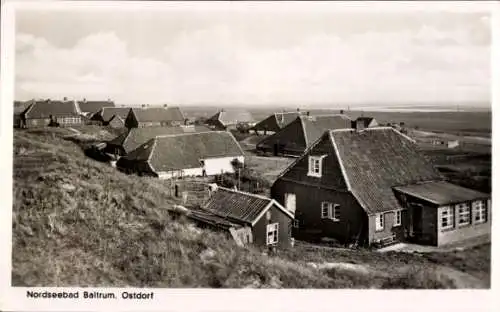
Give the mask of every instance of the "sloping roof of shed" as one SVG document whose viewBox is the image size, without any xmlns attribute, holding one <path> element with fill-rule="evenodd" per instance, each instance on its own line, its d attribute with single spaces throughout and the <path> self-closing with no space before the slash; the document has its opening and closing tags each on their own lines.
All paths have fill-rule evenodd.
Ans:
<svg viewBox="0 0 500 312">
<path fill-rule="evenodd" d="M 26 117 L 35 119 L 42 118 L 48 118 L 52 115 L 54 117 L 61 116 L 78 115 L 78 112 L 75 101 L 58 101 L 46 100 L 44 101 L 35 101 L 27 111 L 26 109 Z"/>
<path fill-rule="evenodd" d="M 343 168 L 343 172 L 352 193 L 368 213 L 375 213 L 393 210 L 402 208 L 394 195 L 393 187 L 428 181 L 440 181 L 442 177 L 429 161 L 419 152 L 415 143 L 404 135 L 389 127 L 375 127 L 359 131 L 351 130 L 334 130 L 329 132 L 333 145 L 337 152 L 339 160 Z"/>
<path fill-rule="evenodd" d="M 259 217 L 261 217 L 263 212 L 272 204 L 280 205 L 270 198 L 245 192 L 219 187 L 209 199 L 204 206 L 205 209 L 215 214 L 220 216 L 238 220 L 245 223 L 252 223 L 257 221 Z M 294 218 L 289 211 L 288 213 L 282 206 L 278 207 L 285 212 L 290 218 Z"/>
<path fill-rule="evenodd" d="M 483 193 L 443 181 L 437 181 L 433 182 L 428 182 L 409 185 L 394 187 L 395 190 L 413 196 L 438 205 L 444 205 L 458 203 L 478 199 L 489 198 L 488 194 Z"/>
<path fill-rule="evenodd" d="M 215 121 L 219 121 L 224 125 L 233 124 L 231 123 L 240 122 L 249 122 L 253 121 L 253 117 L 252 116 L 248 111 L 241 109 L 225 109 L 219 111 L 212 116 L 208 119 L 207 120 L 208 123 Z"/>
<path fill-rule="evenodd" d="M 104 107 L 101 112 L 102 119 L 105 121 L 109 121 L 112 117 L 116 115 L 120 117 L 124 120 L 125 120 L 131 108 L 132 107 Z"/>
<path fill-rule="evenodd" d="M 310 145 L 323 135 L 326 130 L 341 129 L 348 129 L 352 128 L 352 120 L 348 116 L 341 114 L 332 115 L 304 116 L 299 117 L 303 126 L 307 144 L 308 146 Z"/>
</svg>

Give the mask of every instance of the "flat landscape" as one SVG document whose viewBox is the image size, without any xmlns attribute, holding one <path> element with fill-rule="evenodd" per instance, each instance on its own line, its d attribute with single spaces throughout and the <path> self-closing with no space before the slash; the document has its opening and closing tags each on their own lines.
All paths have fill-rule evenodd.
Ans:
<svg viewBox="0 0 500 312">
<path fill-rule="evenodd" d="M 320 243 L 314 244 L 298 241 L 293 249 L 279 251 L 275 254 L 268 254 L 256 247 L 237 247 L 232 240 L 209 230 L 197 228 L 182 218 L 175 218 L 168 212 L 178 201 L 165 186 L 165 181 L 123 174 L 108 164 L 86 157 L 83 149 L 93 143 L 112 138 L 114 135 L 103 128 L 89 126 L 72 129 L 58 128 L 14 130 L 14 183 L 12 285 L 17 286 L 121 286 L 154 287 L 351 288 L 484 288 L 490 286 L 490 244 L 485 241 L 469 248 L 453 250 L 409 253 L 394 251 L 382 253 L 366 249 L 348 249 L 341 246 Z M 448 174 L 463 183 L 484 191 L 491 183 L 491 153 L 487 153 L 489 147 L 486 143 L 483 152 L 474 152 L 468 149 L 427 148 L 424 152 L 439 165 L 450 166 Z M 247 136 L 247 165 L 270 182 L 295 159 L 257 156 L 250 151 L 255 141 Z M 488 137 L 489 121 L 481 114 L 470 118 L 479 124 L 466 126 L 460 121 L 425 128 L 422 116 L 413 120 L 420 130 L 431 131 L 468 132 Z"/>
</svg>

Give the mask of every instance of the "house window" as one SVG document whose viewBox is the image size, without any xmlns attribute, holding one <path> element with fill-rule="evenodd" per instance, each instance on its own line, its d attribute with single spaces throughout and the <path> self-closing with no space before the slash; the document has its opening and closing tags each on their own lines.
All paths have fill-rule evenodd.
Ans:
<svg viewBox="0 0 500 312">
<path fill-rule="evenodd" d="M 338 204 L 334 204 L 329 202 L 322 202 L 321 211 L 321 218 L 324 219 L 330 219 L 334 221 L 340 221 L 340 207 Z"/>
<path fill-rule="evenodd" d="M 375 227 L 376 231 L 382 231 L 384 228 L 384 214 L 377 214 L 375 218 Z"/>
<path fill-rule="evenodd" d="M 401 210 L 397 210 L 396 212 L 395 210 L 394 219 L 394 223 L 393 225 L 394 227 L 399 226 L 402 224 L 402 212 Z"/>
<path fill-rule="evenodd" d="M 487 219 L 487 211 L 486 206 L 484 201 L 480 200 L 472 203 L 472 207 L 474 219 L 474 223 L 485 223 Z"/>
<path fill-rule="evenodd" d="M 449 206 L 446 206 L 441 208 L 441 229 L 446 230 L 444 229 L 449 229 L 454 227 L 454 210 L 453 208 Z"/>
<path fill-rule="evenodd" d="M 322 169 L 322 158 L 324 157 L 316 156 L 309 156 L 309 167 L 308 176 L 319 177 L 321 177 Z"/>
<path fill-rule="evenodd" d="M 470 212 L 470 208 L 468 204 L 466 203 L 462 203 L 457 205 L 456 205 L 458 209 L 458 225 L 465 225 L 470 224 L 471 219 Z"/>
<path fill-rule="evenodd" d="M 267 225 L 267 245 L 273 245 L 277 243 L 278 241 L 278 233 L 279 223 L 273 223 Z"/>
<path fill-rule="evenodd" d="M 295 228 L 299 228 L 299 223 L 300 223 L 298 219 L 294 219 L 293 222 L 293 227 Z"/>
</svg>

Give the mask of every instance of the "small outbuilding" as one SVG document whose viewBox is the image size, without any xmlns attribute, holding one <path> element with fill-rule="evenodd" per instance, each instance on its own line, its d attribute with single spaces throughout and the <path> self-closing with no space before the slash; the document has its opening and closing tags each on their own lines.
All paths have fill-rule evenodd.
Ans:
<svg viewBox="0 0 500 312">
<path fill-rule="evenodd" d="M 220 187 L 217 189 L 203 206 L 201 211 L 194 210 L 188 217 L 200 224 L 230 232 L 234 239 L 243 245 L 252 244 L 263 246 L 287 248 L 292 246 L 292 229 L 294 217 L 293 212 L 286 210 L 283 206 L 273 199 L 259 195 Z"/>
<path fill-rule="evenodd" d="M 226 130 L 235 128 L 240 123 L 249 123 L 253 122 L 253 118 L 251 114 L 247 111 L 242 109 L 231 108 L 233 109 L 222 109 L 206 120 L 205 123 L 210 127 L 216 130 Z"/>
<path fill-rule="evenodd" d="M 104 126 L 108 126 L 113 119 L 118 116 L 120 120 L 125 120 L 131 109 L 131 107 L 103 107 L 102 109 L 92 115 L 90 119 L 91 121 L 95 121 Z M 119 127 L 119 123 L 114 122 L 114 128 Z"/>
</svg>

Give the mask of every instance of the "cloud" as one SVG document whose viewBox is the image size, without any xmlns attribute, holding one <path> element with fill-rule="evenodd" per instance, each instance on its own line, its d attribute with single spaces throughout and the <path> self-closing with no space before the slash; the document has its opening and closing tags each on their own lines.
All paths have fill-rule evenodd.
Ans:
<svg viewBox="0 0 500 312">
<path fill-rule="evenodd" d="M 166 45 L 156 58 L 132 55 L 126 41 L 112 32 L 93 33 L 79 40 L 72 48 L 58 48 L 43 38 L 24 33 L 18 33 L 16 39 L 16 95 L 27 97 L 111 97 L 122 103 L 153 103 L 170 102 L 185 103 L 208 102 L 224 104 L 235 103 L 255 103 L 290 102 L 306 104 L 313 103 L 410 101 L 481 100 L 488 99 L 490 79 L 489 46 L 477 41 L 478 28 L 442 30 L 426 25 L 416 31 L 406 30 L 387 32 L 366 32 L 340 37 L 330 33 L 319 33 L 307 36 L 291 45 L 281 47 L 256 45 L 228 26 L 216 25 L 208 28 L 180 33 Z"/>
</svg>

